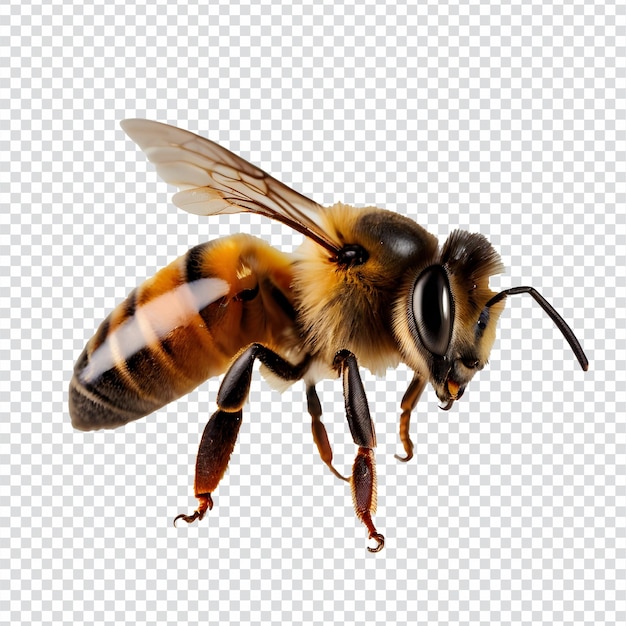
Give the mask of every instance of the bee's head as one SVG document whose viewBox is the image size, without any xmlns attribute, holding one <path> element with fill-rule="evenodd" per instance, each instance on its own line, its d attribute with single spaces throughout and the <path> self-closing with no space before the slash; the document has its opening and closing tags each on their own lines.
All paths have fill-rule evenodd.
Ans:
<svg viewBox="0 0 626 626">
<path fill-rule="evenodd" d="M 495 339 L 497 322 L 504 308 L 506 296 L 516 293 L 529 292 L 550 316 L 568 340 L 584 369 L 586 369 L 586 359 L 571 330 L 549 304 L 531 287 L 519 287 L 496 293 L 489 289 L 489 278 L 503 270 L 500 257 L 483 235 L 456 230 L 450 235 L 436 259 L 410 276 L 395 310 L 395 331 L 407 363 L 417 371 L 426 374 L 444 408 L 449 409 L 455 400 L 461 397 L 474 374 L 485 366 Z"/>
<path fill-rule="evenodd" d="M 485 306 L 496 294 L 489 289 L 489 277 L 504 270 L 500 258 L 491 245 L 482 235 L 456 230 L 449 236 L 434 263 L 422 269 L 411 279 L 405 311 L 412 345 L 409 349 L 426 368 L 439 400 L 446 406 L 451 406 L 453 401 L 460 398 L 472 377 L 486 364 L 495 339 L 495 330 L 498 319 L 504 307 L 504 301 L 492 307 Z"/>
</svg>

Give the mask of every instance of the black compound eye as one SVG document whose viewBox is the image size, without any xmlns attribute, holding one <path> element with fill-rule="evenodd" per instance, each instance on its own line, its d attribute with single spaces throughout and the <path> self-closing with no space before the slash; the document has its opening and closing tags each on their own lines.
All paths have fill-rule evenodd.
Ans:
<svg viewBox="0 0 626 626">
<path fill-rule="evenodd" d="M 442 356 L 446 354 L 451 339 L 454 316 L 453 305 L 449 282 L 445 270 L 440 266 L 435 265 L 428 268 L 420 275 L 416 282 L 413 294 L 413 312 L 419 337 L 425 348 L 435 355 Z"/>
</svg>

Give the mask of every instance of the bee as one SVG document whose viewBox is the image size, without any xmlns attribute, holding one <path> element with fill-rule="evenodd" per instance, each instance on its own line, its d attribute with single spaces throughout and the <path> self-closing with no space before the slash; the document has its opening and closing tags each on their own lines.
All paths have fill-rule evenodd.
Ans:
<svg viewBox="0 0 626 626">
<path fill-rule="evenodd" d="M 173 198 L 174 205 L 198 215 L 252 212 L 280 221 L 306 237 L 294 254 L 286 254 L 247 234 L 239 234 L 197 245 L 135 289 L 102 323 L 76 362 L 69 390 L 69 409 L 73 426 L 81 430 L 116 428 L 147 415 L 186 394 L 211 377 L 225 373 L 217 395 L 217 408 L 204 429 L 196 460 L 194 494 L 199 503 L 194 513 L 177 516 L 189 524 L 213 508 L 212 496 L 226 470 L 242 421 L 242 408 L 249 394 L 254 361 L 260 361 L 262 374 L 280 390 L 303 379 L 313 438 L 322 460 L 337 477 L 350 483 L 356 517 L 366 526 L 373 553 L 383 549 L 385 539 L 373 522 L 377 498 L 375 457 L 376 435 L 359 369 L 363 367 L 378 375 L 403 363 L 415 373 L 400 403 L 399 434 L 406 462 L 414 455 L 409 430 L 411 414 L 429 381 L 445 411 L 463 396 L 469 382 L 486 364 L 496 336 L 496 325 L 509 296 L 529 293 L 553 321 L 570 346 L 584 371 L 589 363 L 572 330 L 550 304 L 532 287 L 523 286 L 492 292 L 488 279 L 504 270 L 499 255 L 483 235 L 455 229 L 440 248 L 436 238 L 410 218 L 374 207 L 357 208 L 340 203 L 324 208 L 219 145 L 187 131 L 152 121 L 133 119 L 122 122 L 123 130 L 137 143 L 165 181 L 180 188 Z M 321 379 L 342 378 L 346 418 L 357 451 L 348 479 L 336 470 L 315 386 Z"/>
</svg>

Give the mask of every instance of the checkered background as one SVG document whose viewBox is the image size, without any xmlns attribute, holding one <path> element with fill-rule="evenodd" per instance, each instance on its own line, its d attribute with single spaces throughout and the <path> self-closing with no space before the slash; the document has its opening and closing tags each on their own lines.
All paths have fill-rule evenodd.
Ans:
<svg viewBox="0 0 626 626">
<path fill-rule="evenodd" d="M 626 13 L 622 2 L 526 0 L 450 3 L 437 0 L 391 3 L 205 1 L 177 6 L 175 2 L 44 3 L 13 0 L 1 6 L 1 305 L 0 624 L 195 624 L 623 624 L 626 620 L 626 365 Z M 408 465 L 397 462 L 399 400 L 411 377 L 404 367 L 381 379 L 362 373 L 378 431 L 379 508 L 375 520 L 388 543 L 377 556 L 366 552 L 366 531 L 354 516 L 348 487 L 330 474 L 315 452 L 301 384 L 280 396 L 256 375 L 235 454 L 215 497 L 215 508 L 202 523 L 174 528 L 171 519 L 196 507 L 192 492 L 194 460 L 202 428 L 214 407 L 217 379 L 144 420 L 113 432 L 74 432 L 67 411 L 67 388 L 74 360 L 101 320 L 136 284 L 198 242 L 237 231 L 252 232 L 288 252 L 302 239 L 284 227 L 250 215 L 203 219 L 180 212 L 169 202 L 171 191 L 118 126 L 120 119 L 138 116 L 169 122 L 211 137 L 322 203 L 376 204 L 413 217 L 443 240 L 455 226 L 485 233 L 500 252 L 508 270 L 493 286 L 535 285 L 572 324 L 591 361 L 590 372 L 583 373 L 554 325 L 526 295 L 510 298 L 489 364 L 450 412 L 441 412 L 429 387 L 413 418 L 414 459 Z M 338 468 L 347 473 L 354 455 L 337 380 L 319 386 Z"/>
</svg>

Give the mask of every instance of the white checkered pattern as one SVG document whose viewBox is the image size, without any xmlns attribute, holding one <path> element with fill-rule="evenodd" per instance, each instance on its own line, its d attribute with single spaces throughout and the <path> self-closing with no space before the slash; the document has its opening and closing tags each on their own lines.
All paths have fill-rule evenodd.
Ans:
<svg viewBox="0 0 626 626">
<path fill-rule="evenodd" d="M 623 2 L 527 0 L 500 2 L 269 1 L 138 2 L 131 0 L 100 2 L 10 0 L 0 6 L 1 231 L 0 462 L 0 624 L 75 624 L 392 625 L 604 625 L 626 623 L 626 72 L 626 10 Z M 218 380 L 143 420 L 113 432 L 75 433 L 67 415 L 67 388 L 74 361 L 100 321 L 140 281 L 198 242 L 240 230 L 262 236 L 284 250 L 294 249 L 301 237 L 256 215 L 203 220 L 174 209 L 168 188 L 118 126 L 120 119 L 138 116 L 169 122 L 215 139 L 322 203 L 374 204 L 410 215 L 442 239 L 456 226 L 485 233 L 501 253 L 508 272 L 493 283 L 498 288 L 531 283 L 545 295 L 573 326 L 592 363 L 583 374 L 556 328 L 527 296 L 510 298 L 490 362 L 450 413 L 441 412 L 429 387 L 413 418 L 414 460 L 407 464 L 396 462 L 398 407 L 411 374 L 402 368 L 382 380 L 363 373 L 378 433 L 379 508 L 375 519 L 388 544 L 377 556 L 366 553 L 366 532 L 354 516 L 348 487 L 330 475 L 314 449 L 301 385 L 279 396 L 256 375 L 233 461 L 215 496 L 215 508 L 200 525 L 172 527 L 174 515 L 193 510 L 193 465 L 201 431 L 214 406 Z M 319 387 L 338 468 L 347 472 L 354 454 L 337 381 Z"/>
</svg>

